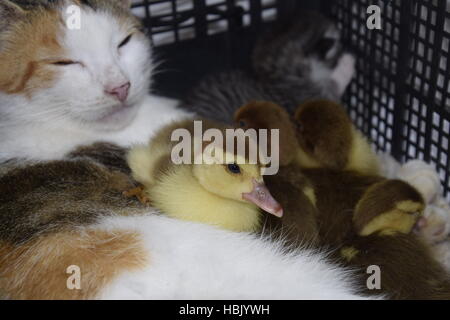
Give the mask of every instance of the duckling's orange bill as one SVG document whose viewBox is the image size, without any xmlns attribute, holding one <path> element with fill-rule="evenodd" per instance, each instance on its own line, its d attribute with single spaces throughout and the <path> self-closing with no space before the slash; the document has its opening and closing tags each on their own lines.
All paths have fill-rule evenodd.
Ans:
<svg viewBox="0 0 450 320">
<path fill-rule="evenodd" d="M 278 217 L 282 217 L 283 213 L 283 209 L 279 203 L 272 196 L 267 188 L 264 183 L 259 183 L 253 178 L 253 190 L 249 193 L 243 193 L 242 198 L 248 201 L 253 203 L 263 210 L 274 215 Z"/>
</svg>

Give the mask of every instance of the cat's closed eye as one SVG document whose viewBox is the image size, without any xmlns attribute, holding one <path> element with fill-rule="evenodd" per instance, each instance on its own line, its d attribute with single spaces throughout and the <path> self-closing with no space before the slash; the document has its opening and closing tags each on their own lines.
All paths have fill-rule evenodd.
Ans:
<svg viewBox="0 0 450 320">
<path fill-rule="evenodd" d="M 118 48 L 122 48 L 123 47 L 127 44 L 128 44 L 131 39 L 133 35 L 134 34 L 131 34 L 127 36 L 118 46 Z"/>
<path fill-rule="evenodd" d="M 75 61 L 69 60 L 61 60 L 59 61 L 55 61 L 50 64 L 58 66 L 64 66 L 76 64 L 78 64 L 80 63 Z"/>
</svg>

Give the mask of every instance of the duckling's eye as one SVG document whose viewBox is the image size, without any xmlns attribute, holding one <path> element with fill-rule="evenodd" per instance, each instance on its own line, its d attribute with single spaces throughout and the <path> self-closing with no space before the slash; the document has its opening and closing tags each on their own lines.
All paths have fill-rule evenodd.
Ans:
<svg viewBox="0 0 450 320">
<path fill-rule="evenodd" d="M 304 130 L 304 126 L 299 122 L 295 122 L 296 127 L 298 132 L 302 133 Z"/>
<path fill-rule="evenodd" d="M 242 128 L 246 127 L 247 124 L 246 121 L 242 120 L 239 121 L 239 126 Z"/>
<path fill-rule="evenodd" d="M 236 174 L 240 174 L 241 172 L 240 167 L 236 164 L 229 164 L 228 163 L 227 168 L 231 173 Z"/>
</svg>

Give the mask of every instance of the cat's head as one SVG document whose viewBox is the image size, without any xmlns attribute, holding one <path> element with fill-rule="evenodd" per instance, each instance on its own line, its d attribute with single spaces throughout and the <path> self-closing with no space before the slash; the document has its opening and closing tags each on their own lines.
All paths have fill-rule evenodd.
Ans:
<svg viewBox="0 0 450 320">
<path fill-rule="evenodd" d="M 141 22 L 130 13 L 130 0 L 1 0 L 0 5 L 0 115 L 11 121 L 48 122 L 69 121 L 100 130 L 118 130 L 129 124 L 136 114 L 138 105 L 148 91 L 151 73 L 151 57 L 149 41 L 142 31 Z"/>
<path fill-rule="evenodd" d="M 343 52 L 339 31 L 336 25 L 330 20 L 318 12 L 305 10 L 297 13 L 293 19 L 279 21 L 275 26 L 261 36 L 257 42 L 253 54 L 253 65 L 254 69 L 260 76 L 277 80 L 284 79 L 295 78 L 299 75 L 305 76 L 310 72 L 318 71 L 320 73 L 320 69 L 334 69 Z M 316 68 L 319 64 L 322 68 Z M 319 70 L 310 70 L 315 68 Z"/>
</svg>

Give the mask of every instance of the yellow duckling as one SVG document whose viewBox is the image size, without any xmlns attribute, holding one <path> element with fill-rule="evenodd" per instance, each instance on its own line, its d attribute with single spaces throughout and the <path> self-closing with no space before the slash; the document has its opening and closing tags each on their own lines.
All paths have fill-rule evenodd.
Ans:
<svg viewBox="0 0 450 320">
<path fill-rule="evenodd" d="M 193 120 L 187 120 L 164 127 L 147 146 L 137 146 L 131 149 L 127 157 L 127 161 L 136 180 L 143 185 L 144 198 L 148 198 L 152 205 L 171 217 L 214 225 L 228 230 L 252 232 L 259 229 L 261 215 L 260 208 L 279 217 L 284 213 L 281 206 L 272 196 L 264 184 L 260 164 L 246 164 L 246 158 L 235 153 L 228 153 L 222 148 L 216 147 L 212 154 L 216 156 L 222 154 L 225 163 L 207 164 L 203 162 L 199 164 L 195 161 L 199 156 L 205 157 L 205 146 L 203 142 L 199 154 L 192 153 L 192 164 L 175 164 L 172 160 L 172 149 L 176 144 L 169 139 L 174 129 L 185 129 L 194 134 Z M 203 129 L 216 128 L 223 130 L 222 126 L 208 121 L 203 121 Z"/>
</svg>

